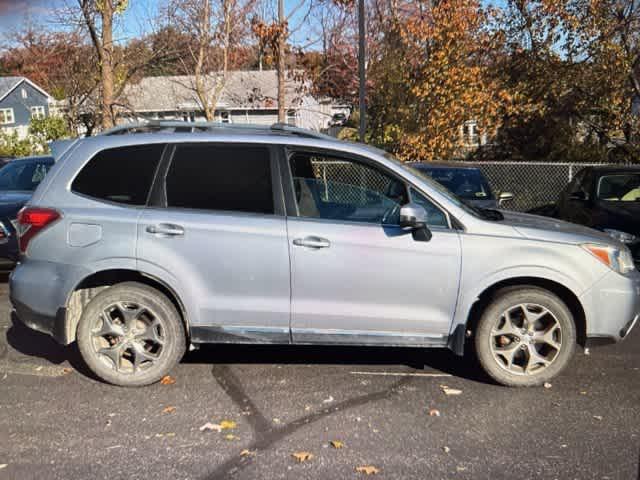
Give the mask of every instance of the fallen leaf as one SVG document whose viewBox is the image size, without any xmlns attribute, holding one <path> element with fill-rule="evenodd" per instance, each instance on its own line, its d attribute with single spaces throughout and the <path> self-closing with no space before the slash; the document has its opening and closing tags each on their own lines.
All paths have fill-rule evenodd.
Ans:
<svg viewBox="0 0 640 480">
<path fill-rule="evenodd" d="M 247 449 L 245 449 L 241 451 L 240 454 L 241 457 L 254 455 L 254 452 L 251 451 Z"/>
<path fill-rule="evenodd" d="M 0 469 L 3 469 L 7 467 L 9 465 L 7 464 L 0 464 Z"/>
<path fill-rule="evenodd" d="M 545 382 L 543 385 L 545 389 L 549 389 L 552 388 L 552 384 L 548 382 Z"/>
<path fill-rule="evenodd" d="M 232 441 L 230 440 L 235 440 L 237 437 L 235 435 L 231 434 L 226 434 L 224 438 L 227 440 Z"/>
<path fill-rule="evenodd" d="M 166 414 L 170 414 L 175 412 L 176 411 L 176 407 L 172 406 L 166 406 L 162 411 L 162 413 Z"/>
<path fill-rule="evenodd" d="M 310 460 L 315 457 L 314 456 L 313 454 L 309 452 L 302 451 L 300 452 L 296 452 L 291 455 L 300 463 Z"/>
<path fill-rule="evenodd" d="M 344 443 L 340 441 L 336 440 L 331 440 L 333 441 L 330 441 L 331 446 L 335 448 L 336 449 L 340 449 L 344 447 Z"/>
<path fill-rule="evenodd" d="M 39 366 L 35 368 L 35 371 L 41 371 L 43 367 L 41 366 Z"/>
<path fill-rule="evenodd" d="M 444 446 L 443 449 L 444 453 L 448 453 L 450 452 L 450 448 L 448 446 Z"/>
<path fill-rule="evenodd" d="M 581 391 L 580 394 L 583 395 L 587 395 L 587 391 Z"/>
<path fill-rule="evenodd" d="M 445 385 L 441 385 L 440 387 L 443 392 L 447 395 L 460 395 L 462 392 L 462 390 L 457 389 L 449 387 Z"/>
<path fill-rule="evenodd" d="M 355 469 L 357 473 L 363 473 L 367 475 L 373 475 L 378 474 L 380 470 L 374 466 L 360 466 Z"/>
<path fill-rule="evenodd" d="M 236 422 L 234 421 L 224 420 L 219 423 L 221 429 L 232 429 L 236 428 Z"/>
<path fill-rule="evenodd" d="M 441 415 L 439 410 L 435 409 L 430 409 L 429 412 L 429 416 L 431 416 L 440 417 Z"/>
<path fill-rule="evenodd" d="M 209 422 L 207 422 L 199 428 L 200 431 L 211 430 L 218 431 L 216 432 L 220 432 L 222 431 L 222 427 L 218 424 L 214 424 Z"/>
<path fill-rule="evenodd" d="M 323 403 L 332 403 L 334 401 L 334 397 L 333 396 L 329 396 L 327 399 L 323 400 Z"/>
<path fill-rule="evenodd" d="M 456 469 L 458 472 L 462 472 L 467 470 L 466 467 L 462 466 L 457 466 Z"/>
<path fill-rule="evenodd" d="M 72 372 L 73 370 L 72 368 L 66 367 L 62 369 L 62 374 L 65 375 L 66 375 Z"/>
<path fill-rule="evenodd" d="M 598 415 L 594 415 L 593 418 L 597 420 L 602 420 L 603 418 L 602 416 Z"/>
<path fill-rule="evenodd" d="M 172 377 L 168 375 L 165 375 L 160 381 L 160 383 L 163 385 L 170 385 L 175 384 L 176 380 Z"/>
</svg>

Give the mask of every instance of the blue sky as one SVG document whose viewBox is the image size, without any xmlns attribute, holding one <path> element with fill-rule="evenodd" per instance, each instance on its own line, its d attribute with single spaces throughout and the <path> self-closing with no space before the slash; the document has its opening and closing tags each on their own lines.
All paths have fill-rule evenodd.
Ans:
<svg viewBox="0 0 640 480">
<path fill-rule="evenodd" d="M 67 5 L 77 5 L 77 0 L 0 0 L 0 42 L 10 41 L 11 32 L 22 27 L 30 20 L 46 28 L 59 29 L 61 25 L 56 25 L 55 11 Z M 119 36 L 121 40 L 137 36 L 149 30 L 149 26 L 139 19 L 149 18 L 149 13 L 157 12 L 159 6 L 170 0 L 129 0 L 129 10 L 122 20 L 119 31 Z M 300 0 L 285 0 L 285 10 L 288 11 L 298 5 Z M 303 28 L 296 33 L 298 43 L 305 43 L 307 35 Z M 503 5 L 508 0 L 482 0 L 486 4 Z M 305 15 L 305 8 L 298 9 L 298 17 Z M 295 25 L 300 22 L 300 18 L 295 18 L 290 22 Z"/>
</svg>

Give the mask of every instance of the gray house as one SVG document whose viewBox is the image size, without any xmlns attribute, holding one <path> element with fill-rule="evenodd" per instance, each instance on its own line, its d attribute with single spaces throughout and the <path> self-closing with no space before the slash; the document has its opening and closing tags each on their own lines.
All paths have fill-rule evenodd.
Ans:
<svg viewBox="0 0 640 480">
<path fill-rule="evenodd" d="M 17 132 L 21 138 L 25 137 L 28 133 L 29 124 L 32 118 L 43 118 L 50 115 L 50 105 L 54 100 L 48 93 L 25 77 L 0 77 L 0 130 L 8 133 Z"/>
</svg>

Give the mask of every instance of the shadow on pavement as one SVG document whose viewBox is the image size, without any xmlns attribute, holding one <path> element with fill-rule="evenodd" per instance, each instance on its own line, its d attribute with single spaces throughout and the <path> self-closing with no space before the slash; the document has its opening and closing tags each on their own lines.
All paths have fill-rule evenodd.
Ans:
<svg viewBox="0 0 640 480">
<path fill-rule="evenodd" d="M 364 368 L 375 366 L 401 366 L 408 367 L 418 373 L 427 368 L 476 381 L 485 382 L 489 381 L 474 361 L 468 358 L 459 357 L 446 349 L 396 348 L 386 347 L 262 345 L 229 344 L 202 345 L 198 350 L 186 354 L 183 360 L 184 364 L 209 364 L 213 365 L 244 364 L 285 364 L 352 365 Z M 78 371 L 92 378 L 96 378 L 85 365 L 81 358 L 75 343 L 68 346 L 61 345 L 48 335 L 30 329 L 21 323 L 14 312 L 11 313 L 12 325 L 7 332 L 7 342 L 14 349 L 23 355 L 40 358 L 57 365 L 67 361 Z M 401 370 L 406 373 L 406 368 Z"/>
</svg>

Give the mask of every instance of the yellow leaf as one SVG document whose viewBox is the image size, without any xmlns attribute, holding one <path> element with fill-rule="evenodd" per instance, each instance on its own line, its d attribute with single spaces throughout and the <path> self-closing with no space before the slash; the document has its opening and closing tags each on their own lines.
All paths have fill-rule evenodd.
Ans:
<svg viewBox="0 0 640 480">
<path fill-rule="evenodd" d="M 334 441 L 330 441 L 331 446 L 335 448 L 336 449 L 340 449 L 344 447 L 344 443 L 340 441 L 336 440 L 332 440 Z"/>
<path fill-rule="evenodd" d="M 235 440 L 237 437 L 235 435 L 231 434 L 228 434 L 223 437 L 227 440 Z"/>
<path fill-rule="evenodd" d="M 312 453 L 304 451 L 299 451 L 301 452 L 296 452 L 291 455 L 300 463 L 310 460 L 315 457 Z"/>
<path fill-rule="evenodd" d="M 172 406 L 166 406 L 162 411 L 162 413 L 166 414 L 170 414 L 175 412 L 176 411 L 176 407 Z"/>
<path fill-rule="evenodd" d="M 360 466 L 355 469 L 357 473 L 363 473 L 367 475 L 373 475 L 378 474 L 380 470 L 374 466 Z"/>
<path fill-rule="evenodd" d="M 243 449 L 240 453 L 241 458 L 242 457 L 246 456 L 250 456 L 254 454 L 255 453 L 247 449 Z"/>
<path fill-rule="evenodd" d="M 236 422 L 234 421 L 224 420 L 219 423 L 221 429 L 232 429 L 236 428 Z"/>
</svg>

